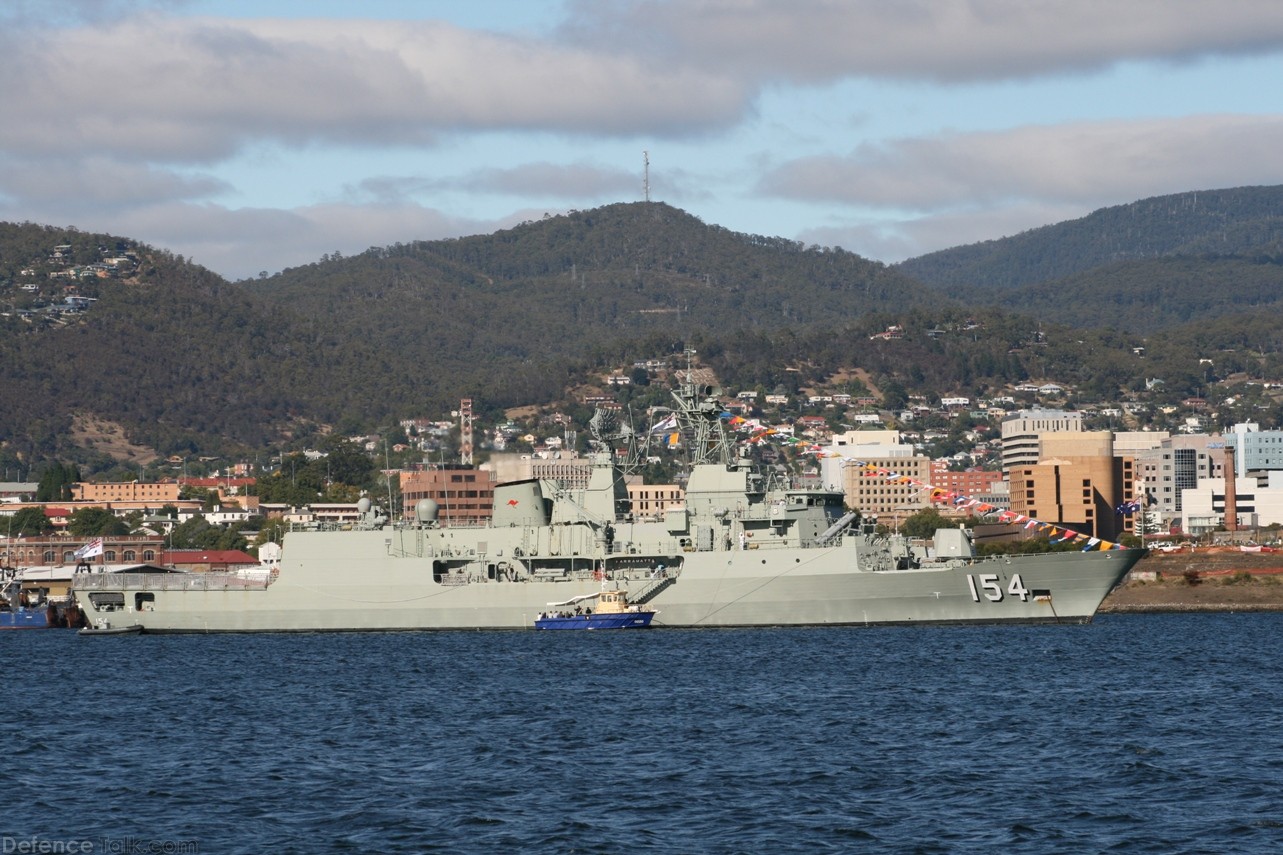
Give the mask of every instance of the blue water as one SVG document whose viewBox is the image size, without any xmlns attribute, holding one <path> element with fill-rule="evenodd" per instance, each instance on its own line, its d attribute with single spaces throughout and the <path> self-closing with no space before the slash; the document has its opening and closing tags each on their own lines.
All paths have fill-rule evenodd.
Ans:
<svg viewBox="0 0 1283 855">
<path fill-rule="evenodd" d="M 751 630 L 83 637 L 64 632 L 5 633 L 0 643 L 9 658 L 8 761 L 0 776 L 0 844 L 92 842 L 94 852 L 181 851 L 258 853 L 317 852 L 1066 852 L 1283 852 L 1282 614 L 1103 616 L 1088 627 Z"/>
</svg>

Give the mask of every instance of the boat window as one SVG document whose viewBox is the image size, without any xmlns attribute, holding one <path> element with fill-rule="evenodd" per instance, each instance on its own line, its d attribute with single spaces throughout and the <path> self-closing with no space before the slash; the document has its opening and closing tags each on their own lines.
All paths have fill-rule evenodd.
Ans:
<svg viewBox="0 0 1283 855">
<path fill-rule="evenodd" d="M 135 594 L 135 611 L 154 611 L 155 594 L 150 592 L 141 592 Z"/>
<path fill-rule="evenodd" d="M 124 594 L 120 592 L 90 592 L 89 598 L 94 607 L 102 611 L 106 611 L 123 610 L 125 602 Z"/>
</svg>

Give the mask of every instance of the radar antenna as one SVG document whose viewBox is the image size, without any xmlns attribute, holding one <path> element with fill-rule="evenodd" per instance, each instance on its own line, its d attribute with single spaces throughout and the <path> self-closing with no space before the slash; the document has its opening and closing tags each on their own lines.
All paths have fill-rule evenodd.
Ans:
<svg viewBox="0 0 1283 855">
<path fill-rule="evenodd" d="M 732 462 L 731 444 L 723 417 L 724 409 L 716 396 L 718 391 L 715 387 L 696 382 L 693 360 L 697 352 L 689 347 L 684 353 L 687 359 L 686 379 L 672 394 L 677 404 L 674 411 L 683 435 L 689 438 L 691 464 L 720 463 L 729 467 Z"/>
<path fill-rule="evenodd" d="M 634 428 L 621 420 L 619 413 L 614 409 L 597 408 L 589 422 L 589 429 L 593 437 L 588 443 L 597 453 L 611 455 L 617 465 L 627 473 L 631 473 L 639 469 L 640 453 Z M 617 449 L 622 449 L 622 460 L 615 457 Z"/>
</svg>

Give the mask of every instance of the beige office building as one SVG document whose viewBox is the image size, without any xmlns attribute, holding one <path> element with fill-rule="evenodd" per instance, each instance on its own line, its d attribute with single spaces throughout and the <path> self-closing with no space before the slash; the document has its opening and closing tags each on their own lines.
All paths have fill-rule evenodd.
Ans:
<svg viewBox="0 0 1283 855">
<path fill-rule="evenodd" d="M 1047 523 L 1064 525 L 1085 534 L 1114 541 L 1122 534 L 1132 532 L 1136 516 L 1121 516 L 1115 512 L 1119 505 L 1132 499 L 1136 489 L 1134 460 L 1130 457 L 1115 457 L 1112 453 L 1112 437 L 1108 430 L 1043 438 L 1043 459 L 1036 464 L 1017 467 L 1009 472 L 1011 510 Z"/>
</svg>

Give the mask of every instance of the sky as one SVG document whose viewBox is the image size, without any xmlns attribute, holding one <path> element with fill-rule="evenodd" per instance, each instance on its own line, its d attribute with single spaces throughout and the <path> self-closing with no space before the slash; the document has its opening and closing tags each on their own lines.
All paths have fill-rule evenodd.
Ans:
<svg viewBox="0 0 1283 855">
<path fill-rule="evenodd" d="M 1004 236 L 1159 194 L 1283 182 L 1283 3 L 1269 0 L 568 0 L 0 0 L 0 220 L 66 226 L 138 239 L 237 280 L 392 243 L 490 233 L 564 211 L 651 198 L 730 230 L 843 248 L 888 263 L 940 249 Z"/>
</svg>

